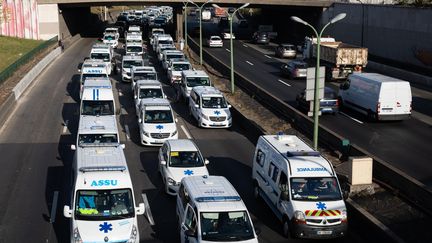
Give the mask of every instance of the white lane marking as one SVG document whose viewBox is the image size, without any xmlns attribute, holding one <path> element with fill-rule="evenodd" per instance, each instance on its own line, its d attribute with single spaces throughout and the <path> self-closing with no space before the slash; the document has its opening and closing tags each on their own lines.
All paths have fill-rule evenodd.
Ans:
<svg viewBox="0 0 432 243">
<path fill-rule="evenodd" d="M 63 134 L 67 132 L 68 126 L 68 120 L 66 120 L 63 125 L 63 131 L 62 132 Z"/>
<path fill-rule="evenodd" d="M 225 48 L 225 49 L 227 52 L 231 52 L 229 49 Z"/>
<path fill-rule="evenodd" d="M 192 139 L 191 135 L 189 133 L 185 127 L 183 126 L 185 125 L 181 125 L 181 127 L 183 131 L 186 135 L 188 139 Z"/>
<path fill-rule="evenodd" d="M 248 63 L 248 64 L 253 66 L 254 64 L 248 61 L 245 62 Z"/>
<path fill-rule="evenodd" d="M 287 86 L 291 87 L 291 85 L 285 82 L 280 79 L 278 79 L 279 82 Z"/>
<path fill-rule="evenodd" d="M 148 203 L 147 197 L 145 193 L 144 194 L 143 192 L 142 197 L 145 207 L 145 214 L 147 217 L 149 221 L 149 222 L 152 226 L 156 224 L 155 223 L 150 209 L 149 201 Z"/>
<path fill-rule="evenodd" d="M 357 122 L 361 124 L 363 124 L 363 122 L 357 119 L 352 117 L 345 113 L 340 111 L 339 113 Z"/>
<path fill-rule="evenodd" d="M 125 129 L 127 141 L 128 140 L 130 139 L 130 133 L 128 125 L 125 125 Z"/>
<path fill-rule="evenodd" d="M 245 44 L 242 45 L 247 48 L 249 47 Z"/>
<path fill-rule="evenodd" d="M 57 204 L 58 200 L 59 191 L 54 191 L 54 195 L 53 198 L 51 211 L 50 218 L 50 222 L 51 224 L 55 222 L 57 208 Z"/>
<path fill-rule="evenodd" d="M 271 59 L 273 58 L 267 55 L 263 55 L 266 57 L 270 59 Z"/>
</svg>

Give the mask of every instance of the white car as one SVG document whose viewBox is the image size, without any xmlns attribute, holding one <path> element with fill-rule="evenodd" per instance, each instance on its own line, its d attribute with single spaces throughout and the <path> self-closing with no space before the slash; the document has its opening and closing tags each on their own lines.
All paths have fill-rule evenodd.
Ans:
<svg viewBox="0 0 432 243">
<path fill-rule="evenodd" d="M 223 39 L 235 39 L 235 36 L 233 32 L 232 35 L 231 35 L 229 31 L 225 31 L 221 33 L 223 34 L 221 35 Z"/>
<path fill-rule="evenodd" d="M 140 136 L 141 144 L 148 146 L 160 146 L 169 139 L 178 139 L 178 133 L 176 125 L 177 120 L 174 116 L 172 109 L 168 100 L 159 98 L 147 98 L 141 100 L 140 107 L 140 111 L 138 115 L 138 119 Z"/>
<path fill-rule="evenodd" d="M 124 55 L 122 61 L 121 71 L 122 75 L 122 81 L 132 82 L 131 81 L 131 72 L 132 66 L 134 66 L 139 67 L 144 66 L 144 60 L 139 56 L 132 56 Z"/>
<path fill-rule="evenodd" d="M 105 34 L 102 39 L 103 43 L 106 44 L 110 45 L 113 48 L 117 48 L 118 46 L 118 35 L 112 34 Z"/>
<path fill-rule="evenodd" d="M 162 84 L 157 80 L 138 80 L 135 85 L 133 90 L 134 96 L 134 100 L 136 112 L 137 116 L 139 114 L 141 101 L 142 99 L 151 98 L 166 98 L 166 96 L 163 91 Z"/>
<path fill-rule="evenodd" d="M 178 139 L 174 140 L 167 140 L 159 150 L 159 171 L 161 174 L 162 179 L 165 185 L 165 190 L 168 195 L 176 195 L 178 191 L 181 180 L 187 176 L 200 176 L 209 175 L 206 165 L 210 162 L 204 158 L 198 148 L 192 140 L 184 139 Z"/>
<path fill-rule="evenodd" d="M 207 46 L 210 47 L 223 47 L 223 42 L 221 38 L 222 37 L 216 36 L 210 36 L 207 40 Z"/>
</svg>

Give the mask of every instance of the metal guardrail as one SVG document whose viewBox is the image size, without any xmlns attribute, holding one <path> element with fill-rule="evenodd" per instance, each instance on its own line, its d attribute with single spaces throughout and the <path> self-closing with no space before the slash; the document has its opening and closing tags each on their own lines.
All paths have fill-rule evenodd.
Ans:
<svg viewBox="0 0 432 243">
<path fill-rule="evenodd" d="M 408 175 L 402 171 L 394 167 L 389 163 L 368 153 L 366 150 L 352 143 L 347 151 L 346 149 L 347 156 L 368 156 L 373 158 L 373 176 L 374 180 L 392 188 L 398 194 L 415 205 L 422 209 L 430 215 L 432 215 L 432 191 L 422 183 Z M 308 137 L 312 137 L 313 125 L 313 121 L 308 117 L 283 101 L 263 89 L 240 74 L 235 72 L 235 85 L 239 87 L 245 92 L 253 97 L 273 112 L 290 121 L 294 128 L 302 132 Z M 343 143 L 346 139 L 323 125 L 319 125 L 319 143 L 331 149 L 339 151 L 344 151 Z M 220 72 L 224 75 L 229 76 L 230 67 L 206 51 L 204 49 L 203 57 L 212 67 Z M 199 47 L 197 43 L 191 38 L 188 39 L 189 47 L 196 52 Z"/>
<path fill-rule="evenodd" d="M 7 78 L 11 77 L 16 70 L 23 65 L 27 63 L 33 58 L 34 58 L 36 54 L 40 53 L 40 52 L 58 41 L 58 36 L 56 36 L 42 43 L 24 55 L 4 69 L 0 74 L 0 84 L 2 84 Z"/>
</svg>

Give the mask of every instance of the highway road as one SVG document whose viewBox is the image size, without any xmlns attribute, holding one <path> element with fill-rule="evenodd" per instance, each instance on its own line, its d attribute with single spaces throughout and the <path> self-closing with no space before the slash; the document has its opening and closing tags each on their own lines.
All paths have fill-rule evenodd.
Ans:
<svg viewBox="0 0 432 243">
<path fill-rule="evenodd" d="M 320 124 L 343 136 L 375 156 L 382 159 L 428 186 L 432 189 L 432 168 L 430 164 L 430 152 L 432 137 L 432 126 L 414 118 L 399 122 L 368 122 L 365 116 L 344 109 L 343 112 L 335 116 L 329 115 L 320 116 Z M 293 80 L 280 75 L 279 69 L 282 64 L 281 60 L 269 54 L 269 46 L 258 46 L 247 41 L 235 40 L 234 45 L 235 71 L 239 73 L 275 96 L 296 108 L 295 98 L 305 87 L 305 80 Z M 230 63 L 229 41 L 224 41 L 224 48 L 204 48 L 225 63 Z M 432 106 L 432 99 L 418 97 L 413 99 L 413 107 L 423 112 L 422 107 Z M 217 24 L 211 23 L 204 23 L 208 33 L 215 33 Z M 192 20 L 189 28 L 193 28 L 196 23 Z M 432 97 L 430 93 L 426 97 Z M 425 113 L 430 116 L 430 112 Z"/>
<path fill-rule="evenodd" d="M 81 39 L 59 57 L 36 79 L 32 88 L 23 95 L 16 109 L 0 132 L 0 152 L 2 159 L 0 174 L 0 242 L 69 242 L 69 220 L 62 216 L 63 205 L 68 204 L 71 190 L 70 171 L 73 154 L 69 146 L 75 142 L 78 119 L 78 78 L 77 67 L 88 54 L 94 39 Z M 194 139 L 204 154 L 210 161 L 209 170 L 211 174 L 226 176 L 240 193 L 252 215 L 255 225 L 261 229 L 260 242 L 286 242 L 281 234 L 281 226 L 268 207 L 261 202 L 253 199 L 251 181 L 251 164 L 254 146 L 245 136 L 246 132 L 235 122 L 231 130 L 198 129 L 187 114 L 186 106 L 182 103 L 172 103 L 179 121 L 180 138 L 187 138 L 181 127 Z M 136 120 L 129 85 L 113 80 L 123 109 L 119 118 L 120 130 L 130 130 L 130 140 L 122 131 L 122 141 L 126 146 L 125 152 L 134 186 L 135 197 L 138 203 L 142 202 L 142 194 L 147 194 L 155 224 L 153 227 L 145 217 L 139 217 L 139 228 L 142 242 L 179 242 L 175 216 L 175 198 L 169 196 L 164 192 L 161 180 L 157 172 L 157 149 L 140 146 Z M 365 233 L 365 225 L 360 224 L 355 217 L 349 219 L 350 225 L 349 235 L 339 242 L 370 242 L 376 239 L 374 235 Z M 50 215 L 54 191 L 60 192 L 55 216 Z M 173 89 L 165 84 L 165 89 L 169 97 L 173 97 Z M 160 75 L 165 81 L 167 77 Z M 51 225 L 50 219 L 55 220 Z"/>
</svg>

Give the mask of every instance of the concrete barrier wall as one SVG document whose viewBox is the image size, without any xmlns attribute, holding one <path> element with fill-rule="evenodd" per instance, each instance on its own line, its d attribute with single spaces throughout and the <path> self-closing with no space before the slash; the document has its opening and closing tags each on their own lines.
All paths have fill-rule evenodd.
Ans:
<svg viewBox="0 0 432 243">
<path fill-rule="evenodd" d="M 362 33 L 362 23 L 363 25 L 363 45 L 369 48 L 369 55 L 385 59 L 396 62 L 402 65 L 410 65 L 424 69 L 428 72 L 432 73 L 432 46 L 429 44 L 432 39 L 432 9 L 407 7 L 388 5 L 369 5 L 336 3 L 324 11 L 321 19 L 322 23 L 327 23 L 330 19 L 338 14 L 343 12 L 347 13 L 347 17 L 328 28 L 323 36 L 330 35 L 341 41 L 357 45 L 361 45 Z"/>
</svg>

